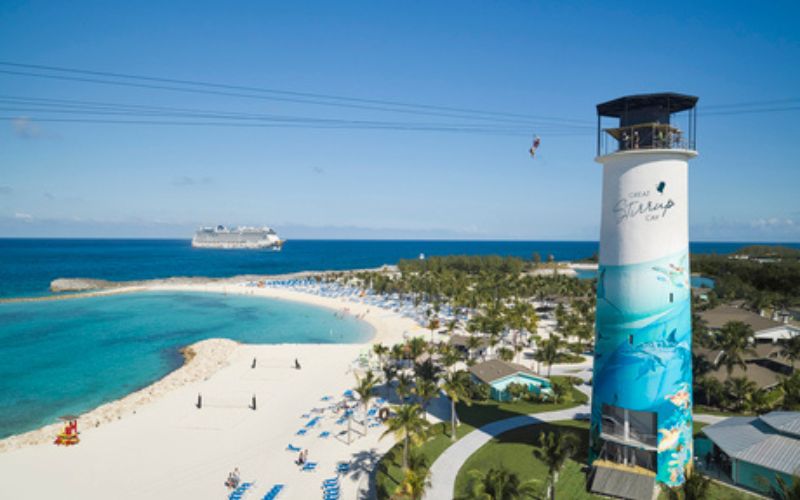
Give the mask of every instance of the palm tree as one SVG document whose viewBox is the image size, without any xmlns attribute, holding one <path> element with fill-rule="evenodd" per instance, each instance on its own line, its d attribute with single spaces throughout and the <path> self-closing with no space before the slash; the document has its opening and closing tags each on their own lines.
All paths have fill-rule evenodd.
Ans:
<svg viewBox="0 0 800 500">
<path fill-rule="evenodd" d="M 551 387 L 553 392 L 554 404 L 558 404 L 561 398 L 569 394 L 571 386 L 566 382 L 560 380 L 556 380 L 551 383 Z"/>
<path fill-rule="evenodd" d="M 558 361 L 561 341 L 556 335 L 551 335 L 549 339 L 544 341 L 540 342 L 539 346 L 540 358 L 548 367 L 547 376 L 550 377 L 552 366 L 554 364 Z"/>
<path fill-rule="evenodd" d="M 411 376 L 406 373 L 399 373 L 396 378 L 398 383 L 396 391 L 401 400 L 404 401 L 411 393 L 413 382 Z"/>
<path fill-rule="evenodd" d="M 451 400 L 451 441 L 456 441 L 456 428 L 458 421 L 456 410 L 457 403 L 462 402 L 468 405 L 471 405 L 469 390 L 470 384 L 469 375 L 465 370 L 453 373 L 449 373 L 443 378 L 441 387 L 446 396 Z"/>
<path fill-rule="evenodd" d="M 385 358 L 389 352 L 389 348 L 382 343 L 378 343 L 373 345 L 373 351 L 378 357 L 381 369 L 383 369 Z"/>
<path fill-rule="evenodd" d="M 472 360 L 474 351 L 482 345 L 483 341 L 482 337 L 474 334 L 471 334 L 467 339 L 468 358 Z"/>
<path fill-rule="evenodd" d="M 688 474 L 681 488 L 684 496 L 684 500 L 702 500 L 707 498 L 707 492 L 711 485 L 711 479 L 704 476 L 699 473 L 695 473 L 691 474 Z"/>
<path fill-rule="evenodd" d="M 407 351 L 409 356 L 411 360 L 415 360 L 426 351 L 427 347 L 427 342 L 421 337 L 415 337 L 410 339 L 407 343 Z"/>
<path fill-rule="evenodd" d="M 533 452 L 535 457 L 545 463 L 548 469 L 549 483 L 548 490 L 550 499 L 555 500 L 555 491 L 558 480 L 558 474 L 566 461 L 577 453 L 580 443 L 579 439 L 575 434 L 567 432 L 561 433 L 550 432 L 546 433 L 542 432 L 539 437 L 539 448 L 535 448 Z"/>
<path fill-rule="evenodd" d="M 682 485 L 674 487 L 668 487 L 662 483 L 662 490 L 666 497 L 666 500 L 702 500 L 706 498 L 708 490 L 711 485 L 711 479 L 705 477 L 698 473 L 688 474 L 686 479 Z"/>
<path fill-rule="evenodd" d="M 791 376 L 784 378 L 781 382 L 781 388 L 784 394 L 782 405 L 783 409 L 788 410 L 795 410 L 800 409 L 800 372 L 795 371 Z"/>
<path fill-rule="evenodd" d="M 734 367 L 739 366 L 746 371 L 745 355 L 750 354 L 751 356 L 754 352 L 751 346 L 751 340 L 754 334 L 751 326 L 745 323 L 738 321 L 730 321 L 723 326 L 714 338 L 713 343 L 714 348 L 722 351 L 723 358 L 722 362 L 726 368 L 728 378 L 730 378 Z"/>
<path fill-rule="evenodd" d="M 775 479 L 775 485 L 770 485 L 770 493 L 773 498 L 780 500 L 800 500 L 800 475 L 794 474 L 791 481 L 787 482 L 780 475 L 776 474 Z"/>
<path fill-rule="evenodd" d="M 710 376 L 707 376 L 696 379 L 695 385 L 700 388 L 703 395 L 705 404 L 711 406 L 715 400 L 720 406 L 724 395 L 724 387 L 720 381 Z"/>
<path fill-rule="evenodd" d="M 359 378 L 356 374 L 356 379 L 357 383 L 353 390 L 359 395 L 363 408 L 364 414 L 364 419 L 363 423 L 365 436 L 367 433 L 367 414 L 369 402 L 373 396 L 373 391 L 378 382 L 378 380 L 370 369 L 363 378 Z"/>
<path fill-rule="evenodd" d="M 400 484 L 392 499 L 415 500 L 421 499 L 426 491 L 431 485 L 430 479 L 431 475 L 427 458 L 424 454 L 412 450 L 409 454 L 408 461 L 408 467 Z"/>
<path fill-rule="evenodd" d="M 445 344 L 445 347 L 442 349 L 440 361 L 448 372 L 461 358 L 457 352 L 449 345 Z"/>
<path fill-rule="evenodd" d="M 391 384 L 394 379 L 397 372 L 397 368 L 395 367 L 394 363 L 387 363 L 389 362 L 383 364 L 382 369 L 383 373 L 386 392 L 386 399 L 388 400 L 390 396 Z"/>
<path fill-rule="evenodd" d="M 514 357 L 514 351 L 511 349 L 506 347 L 502 347 L 497 350 L 497 354 L 500 359 L 504 361 L 512 361 Z"/>
<path fill-rule="evenodd" d="M 414 392 L 420 401 L 424 417 L 427 419 L 427 407 L 431 400 L 437 396 L 439 391 L 438 386 L 432 381 L 421 378 L 417 378 L 415 384 Z"/>
<path fill-rule="evenodd" d="M 752 393 L 756 391 L 757 385 L 752 381 L 744 377 L 733 377 L 725 381 L 725 388 L 734 403 L 734 407 L 737 411 L 743 409 L 748 403 L 751 397 Z"/>
<path fill-rule="evenodd" d="M 501 465 L 491 468 L 485 472 L 478 470 L 472 470 L 468 473 L 470 478 L 468 499 L 481 500 L 515 500 L 525 498 L 537 498 L 539 492 L 534 480 L 522 483 L 518 475 Z"/>
<path fill-rule="evenodd" d="M 791 361 L 793 370 L 794 372 L 796 362 L 800 356 L 800 336 L 796 335 L 783 343 L 779 352 L 780 355 L 786 358 Z"/>
<path fill-rule="evenodd" d="M 382 434 L 381 438 L 392 433 L 398 440 L 402 440 L 403 444 L 402 466 L 404 470 L 408 470 L 408 463 L 409 447 L 412 442 L 417 442 L 423 438 L 428 427 L 429 423 L 420 416 L 421 408 L 418 404 L 406 404 L 395 407 L 395 413 L 386 420 L 387 430 Z"/>
</svg>

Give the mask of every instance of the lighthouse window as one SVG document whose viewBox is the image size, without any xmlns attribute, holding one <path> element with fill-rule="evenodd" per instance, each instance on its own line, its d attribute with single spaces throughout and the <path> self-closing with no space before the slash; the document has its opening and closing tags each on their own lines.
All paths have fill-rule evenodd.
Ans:
<svg viewBox="0 0 800 500">
<path fill-rule="evenodd" d="M 657 416 L 655 412 L 638 411 L 606 404 L 603 403 L 601 413 L 601 432 L 618 440 L 629 441 L 635 441 L 644 445 L 657 446 Z"/>
</svg>

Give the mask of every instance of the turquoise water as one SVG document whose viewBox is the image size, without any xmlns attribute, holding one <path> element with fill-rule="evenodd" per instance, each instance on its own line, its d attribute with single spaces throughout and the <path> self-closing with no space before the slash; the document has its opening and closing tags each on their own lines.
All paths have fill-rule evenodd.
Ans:
<svg viewBox="0 0 800 500">
<path fill-rule="evenodd" d="M 353 343 L 366 341 L 374 333 L 368 324 L 350 317 L 337 318 L 331 310 L 285 301 L 245 296 L 197 293 L 135 293 L 124 295 L 57 301 L 0 304 L 0 438 L 37 428 L 55 422 L 58 416 L 70 413 L 83 413 L 109 401 L 118 399 L 156 381 L 182 364 L 180 348 L 204 339 L 220 337 L 247 343 Z"/>
</svg>

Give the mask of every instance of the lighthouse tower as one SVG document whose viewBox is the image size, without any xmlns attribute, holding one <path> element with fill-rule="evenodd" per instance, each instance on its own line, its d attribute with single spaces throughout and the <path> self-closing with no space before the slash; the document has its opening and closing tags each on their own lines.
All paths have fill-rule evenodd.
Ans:
<svg viewBox="0 0 800 500">
<path fill-rule="evenodd" d="M 597 481 L 615 473 L 641 492 L 642 485 L 662 483 L 672 486 L 682 484 L 692 459 L 692 412 L 691 323 L 688 241 L 688 203 L 687 186 L 688 160 L 695 156 L 696 97 L 671 93 L 626 96 L 598 105 L 598 162 L 603 165 L 602 215 L 597 292 L 596 333 L 590 437 L 590 458 L 595 486 L 601 483 L 620 485 L 627 482 Z M 634 498 L 641 495 L 616 491 L 607 493 Z"/>
</svg>

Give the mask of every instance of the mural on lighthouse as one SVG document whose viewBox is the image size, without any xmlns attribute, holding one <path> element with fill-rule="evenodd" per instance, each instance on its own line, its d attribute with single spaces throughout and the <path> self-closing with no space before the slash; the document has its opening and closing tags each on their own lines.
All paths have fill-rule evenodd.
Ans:
<svg viewBox="0 0 800 500">
<path fill-rule="evenodd" d="M 598 162 L 603 165 L 602 215 L 597 296 L 596 331 L 592 404 L 590 461 L 601 460 L 643 469 L 655 475 L 656 481 L 672 486 L 681 484 L 692 459 L 691 289 L 689 279 L 687 187 L 688 160 L 696 155 L 694 144 L 695 97 L 669 93 L 628 96 L 598 105 Z M 688 129 L 677 128 L 676 113 L 688 119 Z M 619 124 L 610 128 L 601 127 L 603 118 L 619 119 Z"/>
</svg>

